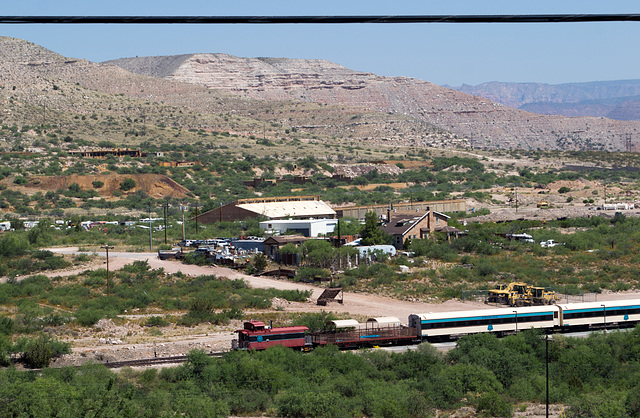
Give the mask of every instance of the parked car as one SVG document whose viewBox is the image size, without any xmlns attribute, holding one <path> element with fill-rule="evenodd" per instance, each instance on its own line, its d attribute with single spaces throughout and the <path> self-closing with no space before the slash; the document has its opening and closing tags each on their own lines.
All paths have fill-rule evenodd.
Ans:
<svg viewBox="0 0 640 418">
<path fill-rule="evenodd" d="M 564 243 L 560 243 L 556 242 L 552 239 L 549 240 L 540 242 L 540 246 L 544 248 L 550 248 L 561 245 L 564 245 Z"/>
<path fill-rule="evenodd" d="M 210 248 L 209 247 L 201 246 L 202 247 L 198 247 L 195 251 L 196 254 L 201 254 L 208 257 L 212 252 Z"/>
</svg>

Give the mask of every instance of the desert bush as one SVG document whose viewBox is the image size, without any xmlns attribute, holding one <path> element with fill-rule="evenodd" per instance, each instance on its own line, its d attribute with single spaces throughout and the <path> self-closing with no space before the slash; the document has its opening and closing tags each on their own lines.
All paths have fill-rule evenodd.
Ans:
<svg viewBox="0 0 640 418">
<path fill-rule="evenodd" d="M 27 367 L 32 368 L 42 368 L 48 366 L 52 358 L 56 357 L 62 354 L 67 354 L 71 352 L 70 345 L 67 343 L 63 343 L 49 337 L 45 334 L 41 334 L 40 336 L 32 339 L 27 338 L 17 341 L 15 349 L 22 352 L 22 356 L 21 358 Z"/>
<path fill-rule="evenodd" d="M 0 256 L 7 257 L 13 257 L 22 255 L 26 254 L 29 248 L 29 242 L 24 233 L 13 233 L 11 234 L 3 234 L 0 239 Z"/>
<path fill-rule="evenodd" d="M 3 315 L 4 316 L 0 316 L 0 335 L 11 335 L 14 331 L 15 327 L 15 323 L 12 319 L 8 317 Z"/>
<path fill-rule="evenodd" d="M 479 398 L 477 410 L 485 414 L 490 417 L 511 417 L 513 413 L 513 405 L 501 395 L 495 392 L 486 392 Z"/>
<path fill-rule="evenodd" d="M 115 296 L 111 295 L 112 296 L 104 296 L 90 299 L 81 304 L 75 311 L 74 315 L 78 323 L 85 326 L 89 326 L 93 325 L 103 318 L 110 318 L 122 313 L 124 310 L 122 301 Z"/>
<path fill-rule="evenodd" d="M 145 324 L 146 326 L 151 327 L 162 327 L 166 326 L 170 323 L 162 317 L 160 316 L 152 316 L 147 319 L 147 320 Z"/>
<path fill-rule="evenodd" d="M 307 266 L 303 266 L 298 269 L 297 274 L 295 278 L 298 281 L 313 280 L 317 278 L 320 279 L 326 279 L 330 277 L 332 273 L 328 269 L 316 267 Z"/>
<path fill-rule="evenodd" d="M 127 177 L 120 184 L 120 189 L 125 192 L 130 190 L 136 187 L 138 185 L 137 184 L 133 178 Z"/>
</svg>

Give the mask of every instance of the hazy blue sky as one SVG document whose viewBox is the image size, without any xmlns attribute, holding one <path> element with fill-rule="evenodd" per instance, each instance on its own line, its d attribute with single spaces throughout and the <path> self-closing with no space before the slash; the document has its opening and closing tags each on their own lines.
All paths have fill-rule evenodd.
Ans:
<svg viewBox="0 0 640 418">
<path fill-rule="evenodd" d="M 405 76 L 453 86 L 493 81 L 560 83 L 640 78 L 640 54 L 638 50 L 640 23 L 623 23 L 479 24 L 435 24 L 258 25 L 0 25 L 0 35 L 25 39 L 67 56 L 99 61 L 132 56 L 169 55 L 202 52 L 223 53 L 244 57 L 276 57 L 324 59 L 358 70 L 389 76 Z M 250 15 L 371 15 L 428 14 L 544 14 L 567 13 L 639 13 L 639 0 L 553 0 L 518 1 L 444 0 L 379 1 L 375 0 L 327 0 L 311 2 L 302 0 L 219 1 L 205 0 L 111 0 L 107 1 L 85 0 L 4 0 L 0 12 L 4 16 L 33 15 L 157 15 L 162 16 L 199 15 L 203 16 Z"/>
</svg>

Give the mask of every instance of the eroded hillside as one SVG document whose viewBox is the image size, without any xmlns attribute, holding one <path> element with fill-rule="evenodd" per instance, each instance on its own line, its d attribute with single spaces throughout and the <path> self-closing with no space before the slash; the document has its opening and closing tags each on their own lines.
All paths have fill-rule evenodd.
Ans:
<svg viewBox="0 0 640 418">
<path fill-rule="evenodd" d="M 607 150 L 623 150 L 629 138 L 636 143 L 640 136 L 640 121 L 617 121 L 604 118 L 574 118 L 541 115 L 507 107 L 483 98 L 444 88 L 422 80 L 400 77 L 384 77 L 369 73 L 355 71 L 327 61 L 278 58 L 241 58 L 223 54 L 193 54 L 176 57 L 146 57 L 115 60 L 110 62 L 133 72 L 205 86 L 213 91 L 225 91 L 251 98 L 270 100 L 291 100 L 366 108 L 373 111 L 398 113 L 419 119 L 470 140 L 471 144 L 478 147 L 575 150 L 584 149 Z"/>
<path fill-rule="evenodd" d="M 466 146 L 465 140 L 408 115 L 383 113 L 344 106 L 329 106 L 313 103 L 302 103 L 290 100 L 273 103 L 213 90 L 190 83 L 136 74 L 111 64 L 99 64 L 80 59 L 67 58 L 26 41 L 10 38 L 0 38 L 0 53 L 3 57 L 0 67 L 0 104 L 4 105 L 1 121 L 4 125 L 52 124 L 85 134 L 85 139 L 109 139 L 129 142 L 143 130 L 147 136 L 162 136 L 164 140 L 172 140 L 173 135 L 162 131 L 163 127 L 210 132 L 228 132 L 245 136 L 259 135 L 271 138 L 290 138 L 292 130 L 299 139 L 311 138 L 330 141 L 345 138 L 349 140 L 390 141 L 405 145 L 438 146 Z M 179 68 L 177 57 L 168 69 Z"/>
</svg>

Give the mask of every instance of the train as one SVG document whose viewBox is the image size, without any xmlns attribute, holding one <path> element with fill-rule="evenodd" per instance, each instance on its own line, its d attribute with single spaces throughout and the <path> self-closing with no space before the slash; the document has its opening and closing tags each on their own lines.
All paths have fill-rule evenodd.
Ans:
<svg viewBox="0 0 640 418">
<path fill-rule="evenodd" d="M 403 325 L 397 317 L 369 318 L 363 325 L 354 320 L 330 320 L 322 331 L 312 331 L 306 326 L 277 327 L 269 326 L 260 321 L 245 321 L 243 329 L 237 330 L 238 338 L 232 341 L 232 349 L 241 350 L 263 350 L 275 345 L 281 345 L 303 351 L 309 351 L 316 347 L 331 344 L 345 349 L 389 345 L 407 345 L 425 342 L 437 342 L 452 341 L 465 335 L 480 333 L 491 333 L 501 336 L 513 334 L 526 329 L 540 329 L 547 333 L 568 332 L 632 327 L 640 323 L 640 299 L 615 301 L 574 303 L 540 306 L 415 314 L 409 315 L 407 323 Z"/>
</svg>

